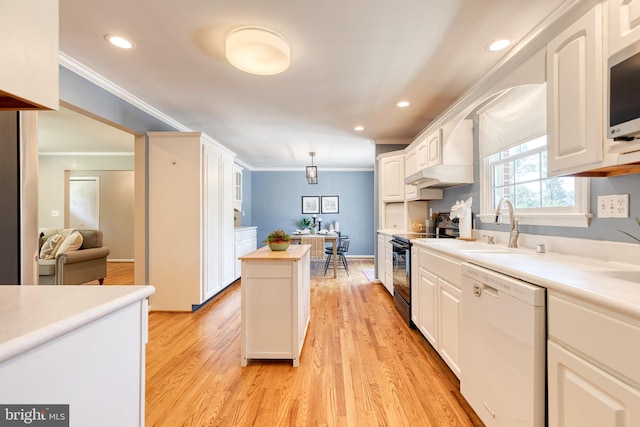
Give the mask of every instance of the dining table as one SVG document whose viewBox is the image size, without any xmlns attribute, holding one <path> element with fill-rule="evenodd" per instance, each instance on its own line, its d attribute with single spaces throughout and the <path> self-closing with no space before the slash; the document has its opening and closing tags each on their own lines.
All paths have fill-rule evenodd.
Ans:
<svg viewBox="0 0 640 427">
<path fill-rule="evenodd" d="M 322 233 L 310 234 L 294 233 L 290 235 L 290 242 L 293 244 L 301 244 L 302 240 L 302 236 L 320 237 L 324 237 L 325 241 L 332 244 L 333 258 L 333 277 L 337 279 L 337 249 L 339 237 L 338 233 Z"/>
</svg>

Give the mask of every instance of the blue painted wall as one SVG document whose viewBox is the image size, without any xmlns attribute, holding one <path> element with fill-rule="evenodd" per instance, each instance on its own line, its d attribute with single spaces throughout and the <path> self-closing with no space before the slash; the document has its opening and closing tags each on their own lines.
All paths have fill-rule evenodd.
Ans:
<svg viewBox="0 0 640 427">
<path fill-rule="evenodd" d="M 302 218 L 312 216 L 307 214 L 302 215 L 301 196 L 339 196 L 339 214 L 318 214 L 323 220 L 323 229 L 330 222 L 338 220 L 341 232 L 350 236 L 351 240 L 349 252 L 349 256 L 373 256 L 375 231 L 374 222 L 374 171 L 332 172 L 319 169 L 319 183 L 315 185 L 307 184 L 304 171 L 251 171 L 251 224 L 258 227 L 258 247 L 263 246 L 262 242 L 271 231 L 282 228 L 289 233 L 300 227 L 299 222 Z"/>
</svg>

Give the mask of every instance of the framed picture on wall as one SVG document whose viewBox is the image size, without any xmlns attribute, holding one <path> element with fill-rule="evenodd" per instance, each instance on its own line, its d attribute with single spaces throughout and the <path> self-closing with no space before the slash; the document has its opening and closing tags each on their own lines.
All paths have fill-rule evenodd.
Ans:
<svg viewBox="0 0 640 427">
<path fill-rule="evenodd" d="M 322 196 L 322 214 L 328 214 L 339 213 L 339 196 Z"/>
<path fill-rule="evenodd" d="M 302 214 L 316 214 L 320 213 L 320 196 L 302 196 Z"/>
</svg>

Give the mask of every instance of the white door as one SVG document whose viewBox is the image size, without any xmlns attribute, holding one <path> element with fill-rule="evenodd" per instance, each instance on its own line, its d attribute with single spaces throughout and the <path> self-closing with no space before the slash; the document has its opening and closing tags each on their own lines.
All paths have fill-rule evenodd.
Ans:
<svg viewBox="0 0 640 427">
<path fill-rule="evenodd" d="M 99 177 L 69 177 L 69 209 L 68 228 L 89 229 L 99 229 Z"/>
</svg>

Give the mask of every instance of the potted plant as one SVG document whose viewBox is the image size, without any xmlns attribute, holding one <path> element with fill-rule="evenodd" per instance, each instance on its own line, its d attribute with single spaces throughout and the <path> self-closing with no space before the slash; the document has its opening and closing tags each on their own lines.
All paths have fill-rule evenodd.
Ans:
<svg viewBox="0 0 640 427">
<path fill-rule="evenodd" d="M 309 228 L 311 224 L 311 220 L 308 218 L 302 218 L 300 221 L 300 225 L 303 230 Z"/>
<path fill-rule="evenodd" d="M 272 251 L 282 251 L 287 250 L 290 244 L 290 236 L 281 229 L 277 229 L 270 233 L 267 237 L 263 242 L 267 244 Z"/>
</svg>

